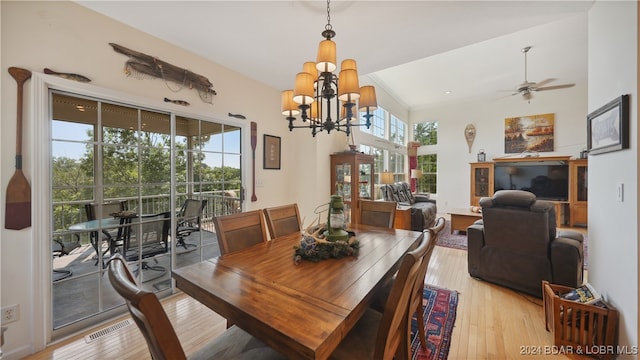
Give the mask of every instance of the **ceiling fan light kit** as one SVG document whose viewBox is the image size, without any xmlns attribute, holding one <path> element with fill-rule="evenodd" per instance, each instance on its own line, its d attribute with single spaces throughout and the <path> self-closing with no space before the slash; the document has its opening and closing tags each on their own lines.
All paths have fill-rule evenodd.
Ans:
<svg viewBox="0 0 640 360">
<path fill-rule="evenodd" d="M 512 95 L 522 95 L 523 99 L 529 102 L 533 97 L 533 92 L 541 91 L 554 90 L 568 88 L 572 87 L 576 84 L 566 84 L 551 86 L 543 86 L 549 83 L 556 80 L 555 78 L 548 78 L 542 81 L 538 82 L 529 82 L 527 76 L 527 53 L 531 50 L 532 46 L 526 46 L 521 50 L 524 54 L 524 82 L 519 85 L 516 90 Z"/>
</svg>

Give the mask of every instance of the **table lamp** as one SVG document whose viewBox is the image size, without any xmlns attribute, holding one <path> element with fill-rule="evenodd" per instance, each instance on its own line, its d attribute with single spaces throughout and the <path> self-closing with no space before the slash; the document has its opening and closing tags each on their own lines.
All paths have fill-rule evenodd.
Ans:
<svg viewBox="0 0 640 360">
<path fill-rule="evenodd" d="M 393 173 L 386 171 L 385 171 L 381 173 L 381 183 L 384 184 L 393 184 L 394 182 L 394 178 Z"/>
</svg>

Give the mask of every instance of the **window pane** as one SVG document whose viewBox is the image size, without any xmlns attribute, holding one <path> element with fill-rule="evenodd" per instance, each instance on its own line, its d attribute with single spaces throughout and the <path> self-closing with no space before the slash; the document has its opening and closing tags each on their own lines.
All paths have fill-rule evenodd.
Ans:
<svg viewBox="0 0 640 360">
<path fill-rule="evenodd" d="M 201 124 L 201 150 L 203 151 L 222 152 L 223 138 L 222 130 L 223 126 L 222 124 L 211 123 L 202 121 Z"/>
<path fill-rule="evenodd" d="M 396 144 L 405 145 L 406 129 L 406 123 L 401 120 L 395 116 L 391 114 L 390 123 L 390 138 L 389 140 Z"/>
<path fill-rule="evenodd" d="M 421 123 L 415 124 L 414 129 L 414 140 L 420 142 L 421 145 L 437 145 L 438 122 L 425 122 Z"/>
<path fill-rule="evenodd" d="M 240 154 L 241 150 L 241 139 L 240 135 L 241 133 L 240 128 L 232 126 L 226 125 L 224 127 L 224 140 L 223 138 L 224 146 L 224 153 L 231 153 Z"/>
<path fill-rule="evenodd" d="M 106 185 L 121 184 L 138 184 L 138 148 L 133 146 L 125 146 L 105 145 L 103 148 L 102 154 L 103 164 L 102 162 L 103 182 Z"/>
<path fill-rule="evenodd" d="M 420 192 L 437 193 L 437 154 L 431 154 L 427 155 L 417 155 L 417 169 L 422 170 L 423 176 L 418 180 L 417 185 L 417 191 Z"/>
<path fill-rule="evenodd" d="M 102 140 L 104 143 L 115 144 L 135 144 L 137 135 L 136 133 L 139 128 L 138 123 L 138 110 L 136 109 L 108 103 L 101 103 L 101 119 L 103 131 Z"/>
</svg>

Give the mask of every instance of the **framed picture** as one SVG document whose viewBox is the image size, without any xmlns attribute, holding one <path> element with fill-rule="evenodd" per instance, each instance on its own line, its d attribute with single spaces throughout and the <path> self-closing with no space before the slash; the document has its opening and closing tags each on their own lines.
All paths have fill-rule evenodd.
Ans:
<svg viewBox="0 0 640 360">
<path fill-rule="evenodd" d="M 280 137 L 264 134 L 264 141 L 263 164 L 263 169 L 281 169 L 281 139 Z"/>
<path fill-rule="evenodd" d="M 504 139 L 505 153 L 509 154 L 529 152 L 554 152 L 554 136 L 555 114 L 549 113 L 545 114 L 522 116 L 509 118 L 505 118 L 505 128 Z"/>
<path fill-rule="evenodd" d="M 625 149 L 629 148 L 629 95 L 622 95 L 591 113 L 587 117 L 587 137 L 587 148 L 589 154 L 598 154 Z"/>
</svg>

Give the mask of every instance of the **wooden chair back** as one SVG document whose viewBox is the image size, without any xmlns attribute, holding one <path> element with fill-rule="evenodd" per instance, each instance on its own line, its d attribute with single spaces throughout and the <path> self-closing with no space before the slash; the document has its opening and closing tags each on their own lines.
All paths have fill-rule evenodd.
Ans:
<svg viewBox="0 0 640 360">
<path fill-rule="evenodd" d="M 374 353 L 374 359 L 391 359 L 395 356 L 398 358 L 409 358 L 411 353 L 409 347 L 409 328 L 412 312 L 409 311 L 409 304 L 417 277 L 420 271 L 420 267 L 431 243 L 430 233 L 426 232 L 420 238 L 418 247 L 413 250 L 408 252 L 403 258 L 387 300 L 378 331 Z"/>
<path fill-rule="evenodd" d="M 144 290 L 138 285 L 127 266 L 121 254 L 115 254 L 109 261 L 108 271 L 110 283 L 117 293 L 124 298 L 130 313 L 143 335 L 154 360 L 186 359 L 186 356 L 175 331 L 163 307 L 155 294 Z"/>
<path fill-rule="evenodd" d="M 396 202 L 390 201 L 381 201 L 365 200 L 361 199 L 359 202 L 359 222 L 362 224 L 389 228 L 393 228 L 395 216 L 396 208 L 397 207 Z"/>
<path fill-rule="evenodd" d="M 262 210 L 256 210 L 215 217 L 213 218 L 221 255 L 240 250 L 267 240 L 266 228 Z"/>
<path fill-rule="evenodd" d="M 296 203 L 292 204 L 268 208 L 264 209 L 265 218 L 271 239 L 295 233 L 300 233 L 301 229 L 301 221 L 298 207 Z"/>
<path fill-rule="evenodd" d="M 423 311 L 423 298 L 426 276 L 430 260 L 438 239 L 438 237 L 445 224 L 445 220 L 443 217 L 439 217 L 436 221 L 434 226 L 428 229 L 425 233 L 425 240 L 427 237 L 429 241 L 425 255 L 420 267 L 419 272 L 417 276 L 409 306 L 409 310 L 411 314 L 416 313 L 418 324 L 424 324 Z M 418 334 L 422 348 L 426 350 L 427 346 L 426 336 L 423 326 L 418 326 Z"/>
</svg>

